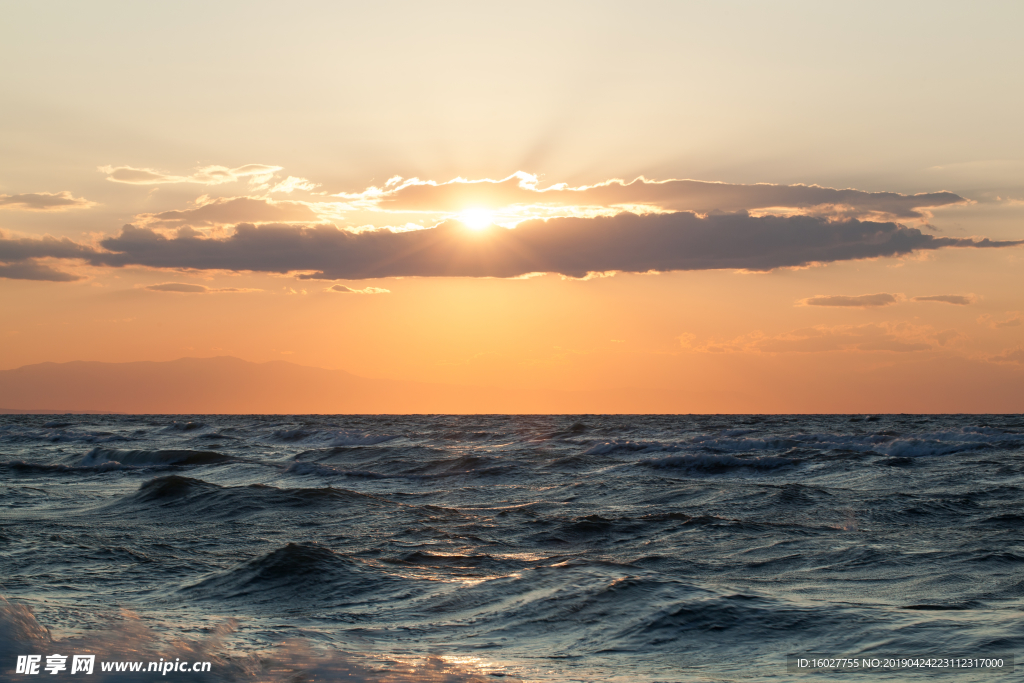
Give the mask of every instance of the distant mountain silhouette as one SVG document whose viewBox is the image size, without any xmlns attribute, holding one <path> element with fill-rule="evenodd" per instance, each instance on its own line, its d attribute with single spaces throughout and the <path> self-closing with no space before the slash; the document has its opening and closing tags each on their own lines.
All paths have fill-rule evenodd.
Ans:
<svg viewBox="0 0 1024 683">
<path fill-rule="evenodd" d="M 153 414 L 270 414 L 499 413 L 574 413 L 623 412 L 627 406 L 643 408 L 643 400 L 634 392 L 534 392 L 362 378 L 343 371 L 309 367 L 281 361 L 254 363 L 231 357 L 185 358 L 167 362 L 104 363 L 94 362 L 42 363 L 0 372 L 0 412 L 83 412 Z"/>
</svg>

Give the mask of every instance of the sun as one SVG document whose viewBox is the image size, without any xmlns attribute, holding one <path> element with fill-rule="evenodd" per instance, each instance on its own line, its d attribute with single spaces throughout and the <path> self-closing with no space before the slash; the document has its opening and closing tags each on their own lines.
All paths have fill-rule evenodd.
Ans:
<svg viewBox="0 0 1024 683">
<path fill-rule="evenodd" d="M 462 211 L 459 215 L 459 220 L 470 229 L 475 230 L 481 230 L 491 225 L 494 219 L 494 213 L 490 210 L 478 208 L 473 208 Z"/>
</svg>

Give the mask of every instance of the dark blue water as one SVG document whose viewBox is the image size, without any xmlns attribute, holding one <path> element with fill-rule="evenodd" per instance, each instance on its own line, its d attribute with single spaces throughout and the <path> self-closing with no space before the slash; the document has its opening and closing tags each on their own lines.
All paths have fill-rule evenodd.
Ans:
<svg viewBox="0 0 1024 683">
<path fill-rule="evenodd" d="M 210 660 L 210 673 L 168 674 L 160 680 L 577 681 L 788 680 L 786 654 L 810 652 L 852 655 L 1021 653 L 1024 640 L 1024 420 L 1019 416 L 381 416 L 1 416 L 0 421 L 0 595 L 0 678 L 34 680 L 14 673 L 17 654 L 95 654 L 98 660 Z M 97 672 L 89 680 L 155 680 L 152 676 Z M 876 680 L 951 674 L 869 674 Z M 993 674 L 959 672 L 957 680 L 990 680 Z"/>
</svg>

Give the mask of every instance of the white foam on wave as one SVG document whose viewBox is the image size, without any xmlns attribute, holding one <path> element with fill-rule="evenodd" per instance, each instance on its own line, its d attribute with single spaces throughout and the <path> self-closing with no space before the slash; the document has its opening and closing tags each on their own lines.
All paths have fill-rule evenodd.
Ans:
<svg viewBox="0 0 1024 683">
<path fill-rule="evenodd" d="M 493 679 L 492 675 L 502 676 L 502 680 L 515 681 L 499 666 L 479 665 L 475 671 L 463 664 L 439 656 L 390 658 L 336 650 L 317 649 L 300 640 L 286 641 L 263 651 L 242 650 L 232 638 L 240 623 L 233 619 L 222 622 L 208 634 L 192 639 L 178 634 L 174 637 L 162 638 L 137 615 L 128 611 L 94 631 L 79 637 L 55 638 L 37 619 L 29 606 L 11 603 L 0 596 L 0 641 L 10 654 L 65 654 L 70 669 L 70 655 L 95 655 L 94 672 L 85 679 L 98 683 L 133 683 L 165 679 L 148 672 L 103 672 L 101 662 L 143 662 L 144 669 L 151 662 L 164 661 L 211 662 L 209 673 L 171 674 L 166 680 L 188 680 L 198 683 L 256 681 L 267 683 L 346 680 L 355 683 L 480 683 Z M 3 662 L 0 677 L 14 673 L 14 656 Z"/>
</svg>

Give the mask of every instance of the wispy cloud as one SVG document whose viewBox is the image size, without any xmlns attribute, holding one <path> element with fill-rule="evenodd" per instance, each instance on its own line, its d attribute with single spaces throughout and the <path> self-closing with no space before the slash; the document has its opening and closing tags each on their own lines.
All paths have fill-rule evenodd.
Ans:
<svg viewBox="0 0 1024 683">
<path fill-rule="evenodd" d="M 89 208 L 97 204 L 84 198 L 75 198 L 68 190 L 56 193 L 33 193 L 10 195 L 0 195 L 0 208 L 39 211 L 59 211 L 75 209 Z"/>
<path fill-rule="evenodd" d="M 183 293 L 230 293 L 251 292 L 262 291 L 257 289 L 231 288 L 210 288 L 202 285 L 186 283 L 169 282 L 145 286 L 143 289 L 160 292 Z"/>
<path fill-rule="evenodd" d="M 221 166 L 205 166 L 188 175 L 175 175 L 148 168 L 137 168 L 129 166 L 102 166 L 97 169 L 107 175 L 107 180 L 119 183 L 138 185 L 154 185 L 187 183 L 207 185 L 217 185 L 252 178 L 265 181 L 273 177 L 275 173 L 284 167 L 256 164 L 249 164 L 235 168 Z"/>
<path fill-rule="evenodd" d="M 338 284 L 336 284 L 326 289 L 327 292 L 342 293 L 367 294 L 379 294 L 390 293 L 390 290 L 376 287 L 367 287 L 360 289 L 354 289 Z"/>
<path fill-rule="evenodd" d="M 834 295 L 819 295 L 798 301 L 798 305 L 809 306 L 848 307 L 866 308 L 887 306 L 897 303 L 899 299 L 898 295 L 883 293 L 852 296 Z"/>
<path fill-rule="evenodd" d="M 153 214 L 143 214 L 138 217 L 142 223 L 157 227 L 168 227 L 191 226 L 195 227 L 233 225 L 240 223 L 286 223 L 290 222 L 313 223 L 319 221 L 319 217 L 305 202 L 281 201 L 246 196 L 240 197 L 211 199 L 200 196 L 195 207 L 190 209 L 166 211 Z"/>
<path fill-rule="evenodd" d="M 993 320 L 990 315 L 986 314 L 979 317 L 977 321 L 980 324 L 986 324 L 993 329 L 1003 329 L 1019 327 L 1024 325 L 1024 316 L 1019 312 L 1014 312 L 1006 318 L 1001 320 Z"/>
<path fill-rule="evenodd" d="M 897 219 L 925 219 L 930 216 L 929 209 L 969 202 L 951 191 L 909 195 L 887 192 L 869 192 L 853 189 L 836 189 L 811 185 L 734 184 L 674 179 L 660 181 L 638 178 L 630 182 L 614 179 L 591 185 L 572 187 L 562 183 L 541 187 L 537 176 L 520 172 L 501 180 L 469 180 L 461 178 L 441 183 L 416 179 L 393 178 L 382 188 L 372 187 L 361 193 L 337 195 L 348 200 L 369 200 L 386 210 L 457 212 L 470 207 L 500 208 L 511 205 L 536 206 L 618 207 L 636 211 L 638 206 L 663 211 L 691 211 L 697 213 L 734 212 L 745 211 L 758 214 L 798 214 L 850 218 L 890 220 Z"/>
<path fill-rule="evenodd" d="M 969 305 L 975 302 L 976 298 L 974 295 L 932 295 L 928 296 L 914 296 L 911 301 L 920 302 L 937 302 L 958 305 Z"/>
<path fill-rule="evenodd" d="M 269 186 L 266 190 L 271 193 L 291 193 L 298 190 L 311 191 L 317 188 L 319 185 L 307 179 L 292 176 L 288 176 L 283 180 Z"/>
</svg>

